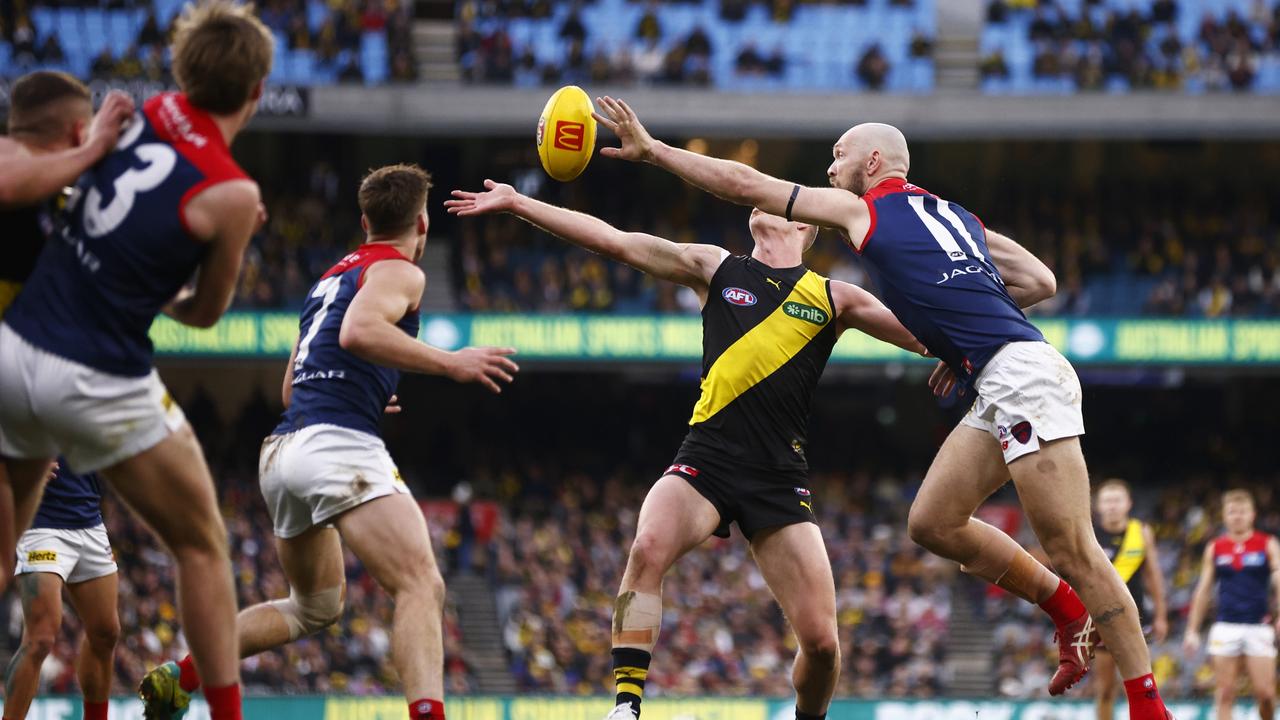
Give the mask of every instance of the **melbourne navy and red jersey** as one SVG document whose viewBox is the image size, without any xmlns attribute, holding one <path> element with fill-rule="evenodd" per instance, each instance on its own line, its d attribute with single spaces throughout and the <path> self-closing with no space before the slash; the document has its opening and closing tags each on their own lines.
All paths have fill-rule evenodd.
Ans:
<svg viewBox="0 0 1280 720">
<path fill-rule="evenodd" d="M 384 410 L 399 381 L 399 371 L 370 363 L 344 350 L 338 342 L 345 313 L 363 282 L 365 272 L 370 265 L 383 260 L 410 261 L 392 246 L 374 243 L 365 245 L 341 260 L 314 285 L 302 309 L 299 342 L 294 363 L 291 401 L 274 433 L 285 434 L 313 424 L 331 424 L 377 435 Z M 404 316 L 397 324 L 408 336 L 417 337 L 420 318 L 415 310 Z"/>
<path fill-rule="evenodd" d="M 100 479 L 96 474 L 77 475 L 68 467 L 64 458 L 58 458 L 58 468 L 53 478 L 46 484 L 42 499 L 32 524 L 32 528 L 81 530 L 95 527 L 103 523 L 101 512 L 101 501 L 102 495 Z"/>
<path fill-rule="evenodd" d="M 863 196 L 870 212 L 871 225 L 859 253 L 872 265 L 883 302 L 932 354 L 947 363 L 962 384 L 970 385 L 991 357 L 1006 343 L 1020 341 L 1045 341 L 1043 336 L 1011 298 L 987 248 L 985 228 L 977 217 L 955 203 L 947 202 L 902 179 L 890 178 L 876 185 Z"/>
<path fill-rule="evenodd" d="M 4 320 L 33 346 L 104 372 L 123 376 L 143 376 L 151 372 L 153 348 L 147 333 L 155 317 L 194 275 L 206 252 L 206 244 L 189 235 L 184 216 L 186 202 L 202 191 L 221 182 L 248 178 L 232 158 L 221 132 L 207 113 L 192 106 L 183 94 L 165 93 L 146 102 L 113 151 L 81 177 L 68 206 L 65 230 L 48 241 L 25 288 Z"/>
<path fill-rule="evenodd" d="M 1271 569 L 1267 553 L 1267 545 L 1271 536 L 1256 531 L 1243 541 L 1236 541 L 1225 535 L 1214 539 L 1212 548 L 1216 579 L 1217 601 L 1217 621 L 1226 623 L 1259 624 L 1264 622 L 1268 612 Z"/>
</svg>

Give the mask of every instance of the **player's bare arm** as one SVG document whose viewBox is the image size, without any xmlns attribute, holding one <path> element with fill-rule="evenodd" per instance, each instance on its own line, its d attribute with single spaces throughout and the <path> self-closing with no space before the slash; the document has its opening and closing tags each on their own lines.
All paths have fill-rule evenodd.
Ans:
<svg viewBox="0 0 1280 720">
<path fill-rule="evenodd" d="M 687 182 L 729 202 L 756 208 L 768 213 L 809 224 L 843 231 L 860 246 L 870 226 L 870 214 L 865 202 L 857 194 L 836 188 L 805 187 L 767 175 L 742 163 L 705 156 L 670 146 L 651 137 L 634 112 L 624 101 L 604 96 L 596 99 L 603 111 L 593 114 L 597 121 L 615 133 L 621 141 L 621 147 L 600 149 L 601 154 L 607 157 L 654 164 L 682 178 Z"/>
<path fill-rule="evenodd" d="M 1215 576 L 1215 566 L 1212 541 L 1206 547 L 1202 558 L 1201 573 L 1193 594 L 1189 610 L 1187 627 L 1183 642 L 1184 651 L 1190 654 L 1199 650 L 1202 642 L 1200 628 L 1207 612 Z"/>
<path fill-rule="evenodd" d="M 705 298 L 711 278 L 728 253 L 721 247 L 704 244 L 680 244 L 648 234 L 622 231 L 595 217 L 542 202 L 519 193 L 512 186 L 485 180 L 486 192 L 477 193 L 455 190 L 452 199 L 445 202 L 449 212 L 462 217 L 503 212 L 512 214 L 566 241 L 625 264 L 656 277 L 690 287 Z"/>
<path fill-rule="evenodd" d="M 924 347 L 875 296 L 860 287 L 847 283 L 833 280 L 830 285 L 838 320 L 842 329 L 852 328 L 883 341 L 915 353 L 927 356 L 927 351 Z"/>
<path fill-rule="evenodd" d="M 416 312 L 425 286 L 425 276 L 420 268 L 407 262 L 385 261 L 372 265 L 365 271 L 364 282 L 352 301 L 343 319 L 339 339 L 342 348 L 372 363 L 404 371 L 445 376 L 458 382 L 479 382 L 495 393 L 502 392 L 499 382 L 510 383 L 519 368 L 508 356 L 516 351 L 511 348 L 477 347 L 450 352 L 433 347 L 408 336 L 396 323 L 409 312 Z"/>
<path fill-rule="evenodd" d="M 260 227 L 265 218 L 262 211 L 258 186 L 250 180 L 235 180 L 216 185 L 195 196 L 186 206 L 185 219 L 191 235 L 209 244 L 209 250 L 198 272 L 194 291 L 179 297 L 165 309 L 166 313 L 183 324 L 203 328 L 213 327 L 230 306 L 239 276 L 245 249 L 251 237 Z"/>
<path fill-rule="evenodd" d="M 0 138 L 0 208 L 22 207 L 38 203 L 74 183 L 79 176 L 112 150 L 125 126 L 134 114 L 134 103 L 128 95 L 114 90 L 107 97 L 91 124 L 86 142 L 78 147 L 52 153 L 32 154 L 18 142 L 8 138 Z"/>
<path fill-rule="evenodd" d="M 1268 540 L 1267 549 L 1268 560 L 1271 573 L 1271 586 L 1277 596 L 1273 614 L 1274 624 L 1278 632 L 1280 632 L 1280 539 L 1272 537 Z"/>
<path fill-rule="evenodd" d="M 1153 639 L 1157 642 L 1163 643 L 1168 635 L 1169 627 L 1167 613 L 1167 601 L 1165 591 L 1165 581 L 1160 562 L 1154 531 L 1150 525 L 1143 524 L 1144 545 L 1147 555 L 1143 567 L 1145 589 L 1153 604 L 1154 616 L 1152 622 Z"/>
<path fill-rule="evenodd" d="M 1055 274 L 1032 253 L 1008 237 L 987 229 L 986 238 L 991 257 L 1003 279 L 1007 290 L 1015 302 L 1022 308 L 1027 308 L 1051 297 L 1056 293 L 1057 286 Z"/>
<path fill-rule="evenodd" d="M 294 372 L 293 368 L 297 357 L 298 347 L 298 341 L 295 341 L 284 373 L 281 392 L 282 406 L 287 409 L 291 403 Z"/>
</svg>

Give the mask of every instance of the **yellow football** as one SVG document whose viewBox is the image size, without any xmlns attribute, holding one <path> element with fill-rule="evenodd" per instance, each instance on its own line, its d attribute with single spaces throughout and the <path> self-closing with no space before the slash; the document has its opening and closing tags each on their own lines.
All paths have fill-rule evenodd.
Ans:
<svg viewBox="0 0 1280 720">
<path fill-rule="evenodd" d="M 585 170 L 593 155 L 596 136 L 596 122 L 592 115 L 594 107 L 586 92 L 577 86 L 566 86 L 554 93 L 546 104 L 538 123 L 536 136 L 539 155 L 544 170 L 554 179 L 565 182 L 575 179 Z"/>
</svg>

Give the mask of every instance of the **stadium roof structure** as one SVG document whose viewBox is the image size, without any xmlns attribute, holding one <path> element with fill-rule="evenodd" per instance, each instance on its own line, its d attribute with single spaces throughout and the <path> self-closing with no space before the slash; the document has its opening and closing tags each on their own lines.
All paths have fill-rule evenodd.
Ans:
<svg viewBox="0 0 1280 720">
<path fill-rule="evenodd" d="M 739 94 L 687 89 L 587 88 L 593 96 L 609 94 L 626 98 L 653 132 L 722 137 L 833 139 L 853 124 L 871 120 L 896 124 L 914 139 L 1206 139 L 1280 139 L 1280 96 L 1155 94 L 1042 96 L 985 96 L 978 93 L 939 92 L 927 95 L 840 94 Z M 492 88 L 446 84 L 392 87 L 334 86 L 311 89 L 307 117 L 260 118 L 259 129 L 329 130 L 375 134 L 405 134 L 451 136 L 532 136 L 538 115 L 551 89 Z"/>
</svg>

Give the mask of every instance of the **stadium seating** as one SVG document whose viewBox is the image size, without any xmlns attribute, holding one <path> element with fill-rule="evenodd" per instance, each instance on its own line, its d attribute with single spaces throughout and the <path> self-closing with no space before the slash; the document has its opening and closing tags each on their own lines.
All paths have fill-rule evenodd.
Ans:
<svg viewBox="0 0 1280 720">
<path fill-rule="evenodd" d="M 40 68 L 65 70 L 81 77 L 94 75 L 94 62 L 105 49 L 113 61 L 125 56 L 130 49 L 140 45 L 139 34 L 147 20 L 148 12 L 153 12 L 163 32 L 180 12 L 185 0 L 154 0 L 149 7 L 115 8 L 35 5 L 28 16 L 35 33 L 35 56 L 16 56 L 11 43 L 0 38 L 0 77 L 11 77 Z M 302 13 L 311 36 L 306 44 L 293 43 L 287 33 L 288 21 L 283 19 L 272 28 L 276 41 L 276 53 L 271 81 L 303 86 L 332 84 L 349 62 L 354 62 L 360 80 L 367 84 L 382 84 L 389 80 L 391 54 L 387 28 L 359 31 L 356 45 L 345 48 L 327 61 L 312 47 L 306 46 L 320 37 L 327 23 L 334 22 L 339 14 L 352 14 L 356 3 L 332 5 L 319 0 L 296 3 L 291 12 Z M 61 60 L 41 58 L 39 52 L 50 38 L 55 38 L 65 57 Z M 163 77 L 147 77 L 156 81 Z"/>
<path fill-rule="evenodd" d="M 760 92 L 779 90 L 820 92 L 868 89 L 855 70 L 860 58 L 872 45 L 879 45 L 890 67 L 882 89 L 892 92 L 927 93 L 934 89 L 934 64 L 930 57 L 910 57 L 911 40 L 916 31 L 929 38 L 936 34 L 935 0 L 917 0 L 904 6 L 885 0 L 869 0 L 864 4 L 797 4 L 789 20 L 779 22 L 770 16 L 764 4 L 749 4 L 741 20 L 723 19 L 719 0 L 697 0 L 693 2 L 665 3 L 655 9 L 661 29 L 657 47 L 665 54 L 684 45 L 697 29 L 706 34 L 711 53 L 707 61 L 711 85 L 725 91 Z M 565 62 L 573 40 L 562 36 L 561 30 L 575 11 L 574 3 L 556 3 L 547 18 L 484 16 L 474 19 L 474 30 L 488 38 L 505 32 L 516 58 L 529 54 L 541 68 L 556 67 Z M 626 0 L 599 0 L 576 10 L 585 29 L 584 51 L 589 58 L 598 53 L 611 58 L 641 46 L 635 31 L 648 6 Z M 780 51 L 783 69 L 772 74 L 741 74 L 735 71 L 739 54 L 749 46 L 765 54 Z M 702 62 L 691 59 L 685 62 L 686 71 Z M 536 76 L 525 76 L 516 82 L 536 82 Z M 463 58 L 464 67 L 472 62 Z"/>
<path fill-rule="evenodd" d="M 982 80 L 987 94 L 1070 94 L 1082 89 L 1113 93 L 1147 89 L 1179 90 L 1193 95 L 1212 90 L 1250 90 L 1262 93 L 1280 93 L 1280 3 L 1262 3 L 1267 12 L 1260 18 L 1256 12 L 1258 4 L 1247 0 L 1184 0 L 1174 3 L 1173 19 L 1157 18 L 1152 0 L 1111 0 L 1089 5 L 1077 0 L 1032 4 L 992 0 L 987 23 L 980 37 L 980 54 L 985 58 L 1000 54 L 1008 67 L 1008 76 L 989 75 Z M 1239 34 L 1247 38 L 1247 52 L 1238 54 L 1234 35 L 1225 27 L 1233 18 L 1242 25 Z M 1126 25 L 1130 13 L 1137 13 L 1136 27 L 1131 31 Z M 1097 55 L 1096 63 L 1086 60 L 1092 52 Z M 1045 65 L 1037 72 L 1037 59 Z"/>
</svg>

